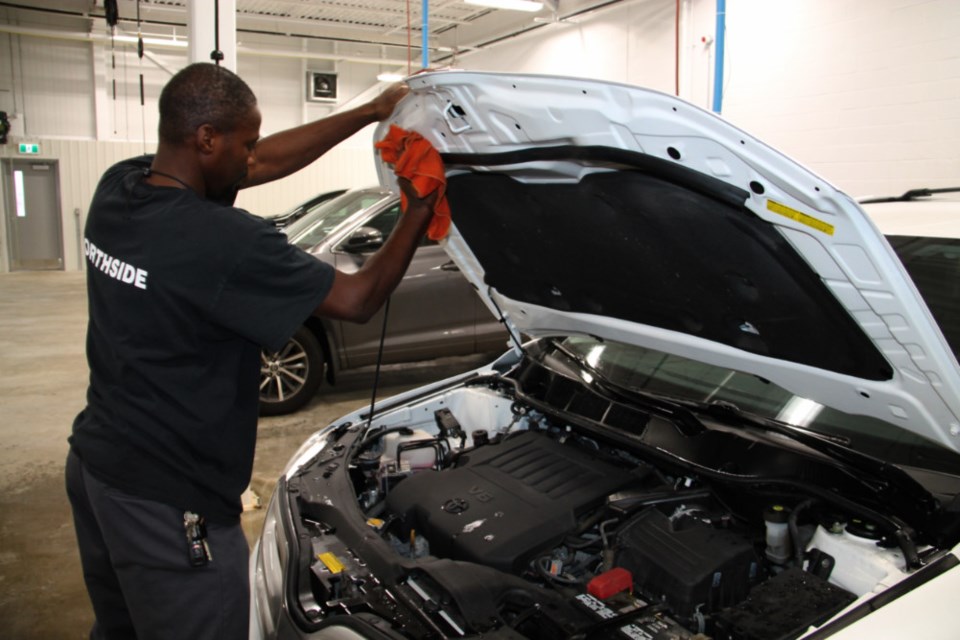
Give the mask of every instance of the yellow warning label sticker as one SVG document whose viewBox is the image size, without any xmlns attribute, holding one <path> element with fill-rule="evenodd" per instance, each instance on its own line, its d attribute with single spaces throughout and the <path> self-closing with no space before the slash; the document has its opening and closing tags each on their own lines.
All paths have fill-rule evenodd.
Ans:
<svg viewBox="0 0 960 640">
<path fill-rule="evenodd" d="M 338 574 L 346 568 L 336 557 L 333 553 L 326 552 L 318 555 L 318 559 L 322 562 L 331 573 Z"/>
<path fill-rule="evenodd" d="M 809 215 L 772 200 L 767 200 L 767 208 L 773 212 L 805 225 L 832 236 L 835 230 L 835 226 Z"/>
</svg>

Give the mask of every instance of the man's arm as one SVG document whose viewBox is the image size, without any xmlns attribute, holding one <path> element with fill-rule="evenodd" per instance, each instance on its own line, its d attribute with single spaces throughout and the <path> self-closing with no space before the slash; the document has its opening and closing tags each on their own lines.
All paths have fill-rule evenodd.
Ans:
<svg viewBox="0 0 960 640">
<path fill-rule="evenodd" d="M 409 91 L 409 87 L 401 82 L 391 85 L 378 96 L 364 105 L 303 125 L 268 136 L 257 142 L 254 164 L 249 167 L 247 177 L 241 184 L 241 189 L 269 182 L 289 175 L 310 164 L 337 144 L 371 123 L 382 121 L 390 116 L 396 105 Z"/>
<path fill-rule="evenodd" d="M 399 283 L 407 269 L 414 253 L 429 224 L 438 195 L 437 190 L 421 199 L 409 181 L 399 177 L 398 182 L 406 195 L 408 206 L 384 245 L 364 263 L 358 271 L 351 274 L 337 271 L 330 291 L 322 303 L 314 310 L 313 315 L 362 323 L 368 321 L 380 308 Z"/>
</svg>

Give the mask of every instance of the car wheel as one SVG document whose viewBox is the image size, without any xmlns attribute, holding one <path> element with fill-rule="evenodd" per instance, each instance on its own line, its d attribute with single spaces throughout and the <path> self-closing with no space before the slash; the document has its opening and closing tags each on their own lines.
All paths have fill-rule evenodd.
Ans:
<svg viewBox="0 0 960 640">
<path fill-rule="evenodd" d="M 313 397 L 320 385 L 323 377 L 324 363 L 323 351 L 317 339 L 308 328 L 301 326 L 278 352 L 270 353 L 265 350 L 261 352 L 260 415 L 280 415 L 293 412 L 301 408 Z"/>
</svg>

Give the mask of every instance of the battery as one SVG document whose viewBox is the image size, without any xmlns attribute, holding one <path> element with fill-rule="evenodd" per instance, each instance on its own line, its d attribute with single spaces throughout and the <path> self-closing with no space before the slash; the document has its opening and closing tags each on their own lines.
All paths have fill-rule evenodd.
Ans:
<svg viewBox="0 0 960 640">
<path fill-rule="evenodd" d="M 580 594 L 574 599 L 581 609 L 585 609 L 592 613 L 598 625 L 603 625 L 604 629 L 587 630 L 587 635 L 598 640 L 695 640 L 706 639 L 703 635 L 690 632 L 662 613 L 651 613 L 650 615 L 633 618 L 628 615 L 638 609 L 646 607 L 647 603 L 637 598 L 630 598 L 630 602 L 623 606 L 618 606 L 602 601 L 590 594 Z M 614 619 L 625 615 L 624 624 L 618 625 Z"/>
</svg>

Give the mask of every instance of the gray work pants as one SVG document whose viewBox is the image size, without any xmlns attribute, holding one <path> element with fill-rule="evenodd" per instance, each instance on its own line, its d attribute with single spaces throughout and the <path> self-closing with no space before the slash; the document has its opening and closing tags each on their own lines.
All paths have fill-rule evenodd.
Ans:
<svg viewBox="0 0 960 640">
<path fill-rule="evenodd" d="M 128 495 L 97 480 L 85 470 L 79 457 L 71 451 L 66 461 L 66 485 L 73 512 L 84 577 L 96 618 L 90 637 L 94 640 L 240 640 L 248 637 L 249 611 L 248 546 L 239 523 L 228 527 L 207 523 L 208 540 L 213 561 L 203 567 L 190 566 L 182 511 L 165 504 Z"/>
</svg>

